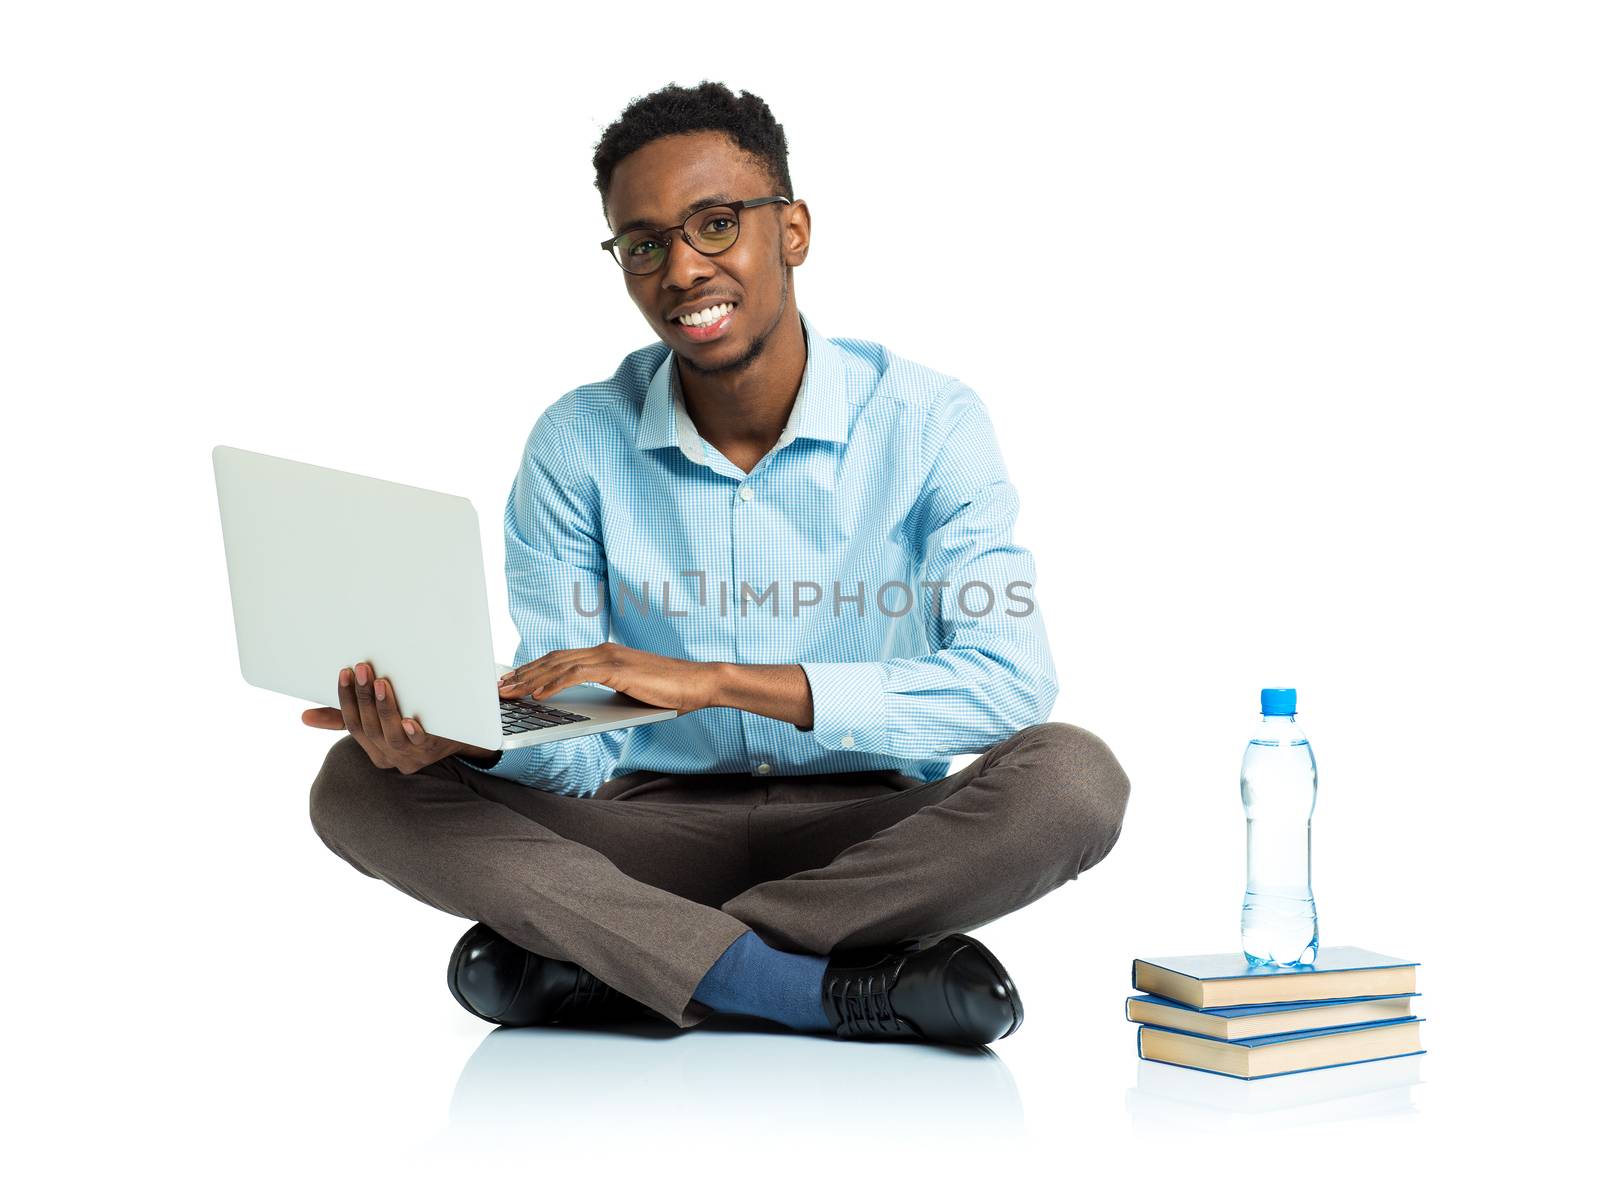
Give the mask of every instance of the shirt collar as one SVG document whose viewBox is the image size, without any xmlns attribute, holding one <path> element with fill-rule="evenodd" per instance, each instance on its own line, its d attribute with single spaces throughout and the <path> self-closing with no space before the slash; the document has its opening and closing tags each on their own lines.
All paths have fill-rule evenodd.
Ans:
<svg viewBox="0 0 1600 1188">
<path fill-rule="evenodd" d="M 797 396 L 779 443 L 780 447 L 798 436 L 843 443 L 848 441 L 850 411 L 842 350 L 818 330 L 814 323 L 801 312 L 800 317 L 807 348 L 807 360 Z M 642 450 L 676 446 L 693 461 L 705 463 L 704 443 L 687 412 L 678 383 L 675 352 L 669 351 L 655 372 L 649 385 L 636 434 L 636 444 Z"/>
</svg>

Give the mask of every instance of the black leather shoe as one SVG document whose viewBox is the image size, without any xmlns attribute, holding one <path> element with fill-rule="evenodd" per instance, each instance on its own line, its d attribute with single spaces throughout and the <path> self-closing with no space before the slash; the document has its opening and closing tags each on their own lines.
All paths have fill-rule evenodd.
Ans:
<svg viewBox="0 0 1600 1188">
<path fill-rule="evenodd" d="M 874 965 L 887 958 L 910 954 L 922 946 L 920 940 L 912 939 L 898 942 L 844 949 L 835 949 L 828 956 L 829 962 L 841 968 Z"/>
<path fill-rule="evenodd" d="M 953 934 L 926 948 L 892 954 L 873 964 L 853 965 L 831 958 L 823 979 L 824 1008 L 836 1035 L 843 1038 L 919 1040 L 938 1043 L 984 1045 L 1011 1034 L 1022 1024 L 1023 1008 L 1014 984 L 1000 963 L 980 942 L 963 934 Z"/>
<path fill-rule="evenodd" d="M 481 922 L 461 936 L 451 955 L 446 977 L 450 991 L 462 1007 L 483 1020 L 507 1026 L 524 1026 L 554 1023 L 620 1021 L 663 1017 L 608 985 L 574 963 L 541 956 L 520 948 Z"/>
</svg>

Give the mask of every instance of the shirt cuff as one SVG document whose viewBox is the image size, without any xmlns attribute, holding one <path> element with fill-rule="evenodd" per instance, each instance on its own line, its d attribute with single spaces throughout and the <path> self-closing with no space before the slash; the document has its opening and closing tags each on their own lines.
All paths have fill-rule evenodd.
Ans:
<svg viewBox="0 0 1600 1188">
<path fill-rule="evenodd" d="M 888 754 L 888 726 L 886 718 L 884 669 L 877 663 L 801 662 L 810 686 L 813 709 L 812 733 L 816 742 L 826 749 Z"/>
</svg>

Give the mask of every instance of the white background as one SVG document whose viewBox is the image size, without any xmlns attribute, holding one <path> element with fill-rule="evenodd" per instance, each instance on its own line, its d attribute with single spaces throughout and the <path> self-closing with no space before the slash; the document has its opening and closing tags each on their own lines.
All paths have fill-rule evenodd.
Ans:
<svg viewBox="0 0 1600 1188">
<path fill-rule="evenodd" d="M 470 1174 L 826 1182 L 898 1173 L 922 1183 L 982 1173 L 1015 1182 L 1230 1181 L 1250 1168 L 1316 1182 L 1541 1164 L 1575 1144 L 1591 1090 L 1587 1033 L 1557 1039 L 1593 961 L 1594 437 L 1600 193 L 1596 24 L 1589 6 L 1545 4 L 687 5 L 279 4 L 5 4 L 0 29 L 0 339 L 5 405 L 6 613 L 6 1162 L 29 1164 L 18 1184 L 150 1172 L 169 1182 L 451 1182 Z M 302 727 L 297 704 L 239 680 L 209 453 L 219 441 L 470 496 L 479 509 L 501 660 L 516 646 L 504 604 L 498 517 L 526 432 L 541 409 L 653 339 L 596 243 L 606 235 L 589 160 L 595 140 L 632 96 L 708 77 L 763 96 L 784 125 L 815 236 L 796 294 L 826 334 L 867 338 L 969 382 L 988 404 L 1021 501 L 1063 689 L 1054 715 L 1106 738 L 1134 783 L 1124 838 L 1102 867 L 980 933 L 1018 979 L 1028 1023 L 977 1063 L 930 1051 L 704 1029 L 669 1039 L 489 1032 L 447 996 L 443 960 L 464 924 L 359 875 L 321 846 L 306 818 L 307 787 L 334 735 Z M 1321 769 L 1314 874 L 1324 938 L 1421 961 L 1427 1054 L 1411 1087 L 1350 1082 L 1251 1097 L 1218 1079 L 1152 1080 L 1121 1014 L 1130 957 L 1233 949 L 1244 868 L 1237 770 L 1261 685 L 1295 684 Z"/>
</svg>

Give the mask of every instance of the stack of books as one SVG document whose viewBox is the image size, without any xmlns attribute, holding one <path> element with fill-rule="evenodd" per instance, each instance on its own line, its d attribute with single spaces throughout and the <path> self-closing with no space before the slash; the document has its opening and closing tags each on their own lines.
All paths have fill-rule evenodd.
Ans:
<svg viewBox="0 0 1600 1188">
<path fill-rule="evenodd" d="M 1128 998 L 1125 1017 L 1140 1025 L 1137 1040 L 1139 1057 L 1248 1080 L 1422 1053 L 1419 1027 L 1422 1020 L 1413 1012 L 1418 965 L 1350 946 L 1323 948 L 1312 966 L 1250 966 L 1241 953 L 1134 960 L 1133 987 L 1145 993 Z"/>
</svg>

